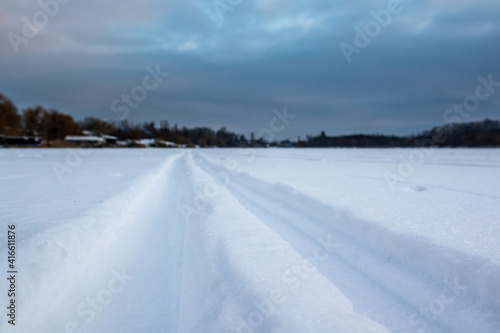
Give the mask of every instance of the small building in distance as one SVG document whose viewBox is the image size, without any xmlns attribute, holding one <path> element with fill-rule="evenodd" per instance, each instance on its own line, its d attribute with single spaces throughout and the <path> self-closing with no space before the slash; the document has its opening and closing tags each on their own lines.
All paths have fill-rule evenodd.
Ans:
<svg viewBox="0 0 500 333">
<path fill-rule="evenodd" d="M 41 141 L 41 139 L 37 137 L 21 136 L 5 136 L 0 134 L 0 146 L 36 146 L 40 145 Z"/>
<path fill-rule="evenodd" d="M 96 136 L 66 136 L 64 140 L 79 146 L 102 146 L 107 142 L 104 138 Z"/>
<path fill-rule="evenodd" d="M 104 135 L 101 137 L 105 140 L 106 144 L 112 145 L 116 145 L 118 140 L 118 138 L 116 136 Z"/>
</svg>

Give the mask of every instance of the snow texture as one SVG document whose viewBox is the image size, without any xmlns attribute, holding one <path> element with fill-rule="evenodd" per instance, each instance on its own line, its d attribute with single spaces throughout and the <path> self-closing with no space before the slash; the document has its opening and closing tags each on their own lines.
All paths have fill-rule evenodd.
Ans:
<svg viewBox="0 0 500 333">
<path fill-rule="evenodd" d="M 0 332 L 47 333 L 170 332 L 298 332 L 478 332 L 500 333 L 500 150 L 362 149 L 196 149 L 192 150 L 118 149 L 80 150 L 0 149 L 0 257 L 5 275 L 7 270 L 7 225 L 16 224 L 17 269 L 16 326 L 10 325 L 6 315 L 8 280 L 0 280 L 1 305 Z"/>
</svg>

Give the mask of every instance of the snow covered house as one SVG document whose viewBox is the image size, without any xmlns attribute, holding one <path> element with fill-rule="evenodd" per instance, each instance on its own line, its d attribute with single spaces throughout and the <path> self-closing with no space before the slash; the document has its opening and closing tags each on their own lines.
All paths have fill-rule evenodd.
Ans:
<svg viewBox="0 0 500 333">
<path fill-rule="evenodd" d="M 96 136 L 66 136 L 64 140 L 68 142 L 83 146 L 99 146 L 103 145 L 107 142 L 104 138 Z"/>
</svg>

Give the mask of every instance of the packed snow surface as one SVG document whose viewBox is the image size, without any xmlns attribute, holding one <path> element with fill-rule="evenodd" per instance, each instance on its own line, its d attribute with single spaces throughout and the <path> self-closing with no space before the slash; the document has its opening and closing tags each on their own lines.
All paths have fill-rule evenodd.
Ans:
<svg viewBox="0 0 500 333">
<path fill-rule="evenodd" d="M 266 332 L 282 333 L 327 332 L 500 332 L 500 150 L 364 149 L 276 149 L 112 150 L 1 149 L 0 154 L 0 268 L 4 274 L 0 284 L 0 332 L 42 333 L 177 332 Z M 15 225 L 16 240 L 15 327 L 9 317 L 7 233 L 9 225 Z"/>
</svg>

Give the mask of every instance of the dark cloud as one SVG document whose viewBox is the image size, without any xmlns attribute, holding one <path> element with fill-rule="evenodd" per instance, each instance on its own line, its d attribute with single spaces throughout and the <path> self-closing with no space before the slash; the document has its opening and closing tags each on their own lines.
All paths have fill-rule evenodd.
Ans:
<svg viewBox="0 0 500 333">
<path fill-rule="evenodd" d="M 500 20 L 500 3 L 489 1 L 401 1 L 401 13 L 391 15 L 390 23 L 372 37 L 369 45 L 352 54 L 352 61 L 348 64 L 339 45 L 344 42 L 354 46 L 355 27 L 362 29 L 374 19 L 370 11 L 379 12 L 388 8 L 388 1 L 293 1 L 272 0 L 244 1 L 224 13 L 221 21 L 212 1 L 203 0 L 135 1 L 71 1 L 52 8 L 54 16 L 25 44 L 19 44 L 19 52 L 15 53 L 8 37 L 15 33 L 22 38 L 23 16 L 31 21 L 42 10 L 38 1 L 8 1 L 0 3 L 0 54 L 0 90 L 22 108 L 38 104 L 72 114 L 77 120 L 89 116 L 120 120 L 110 107 L 113 101 L 142 83 L 148 67 L 158 67 L 171 74 L 130 112 L 130 121 L 164 120 L 188 126 L 205 125 L 217 128 L 223 126 L 247 134 L 268 126 L 274 108 L 286 108 L 298 117 L 277 137 L 295 137 L 326 131 L 331 134 L 366 132 L 406 134 L 442 124 L 444 111 L 474 93 L 480 75 L 500 81 Z M 473 114 L 470 119 L 499 118 L 500 89 Z"/>
</svg>

